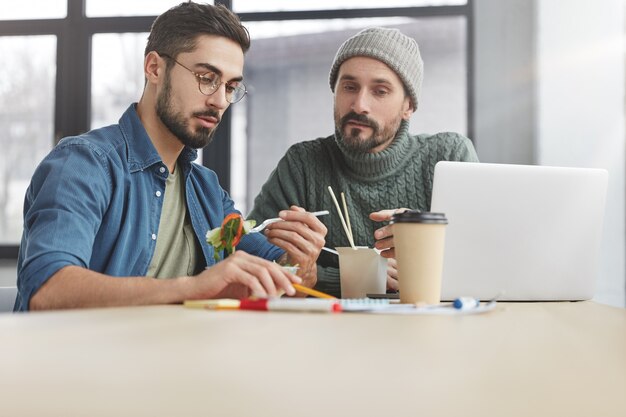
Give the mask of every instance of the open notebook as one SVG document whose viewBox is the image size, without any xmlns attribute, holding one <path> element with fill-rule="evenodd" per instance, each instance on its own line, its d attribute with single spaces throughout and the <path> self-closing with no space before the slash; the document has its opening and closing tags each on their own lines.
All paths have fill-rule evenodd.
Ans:
<svg viewBox="0 0 626 417">
<path fill-rule="evenodd" d="M 431 211 L 445 213 L 449 222 L 447 226 L 442 284 L 442 300 L 450 300 L 463 295 L 487 300 L 502 292 L 498 300 L 540 301 L 551 300 L 582 300 L 593 298 L 598 270 L 608 176 L 605 170 L 598 169 L 455 162 L 439 162 L 435 168 Z"/>
</svg>

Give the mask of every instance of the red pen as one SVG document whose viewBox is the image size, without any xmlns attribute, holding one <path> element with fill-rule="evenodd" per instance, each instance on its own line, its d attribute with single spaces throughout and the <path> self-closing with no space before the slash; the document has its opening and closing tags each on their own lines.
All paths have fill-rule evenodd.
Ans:
<svg viewBox="0 0 626 417">
<path fill-rule="evenodd" d="M 271 298 L 251 299 L 249 298 L 240 300 L 239 310 L 246 310 L 269 311 L 290 311 L 313 312 L 341 312 L 341 305 L 338 299 L 294 298 Z"/>
</svg>

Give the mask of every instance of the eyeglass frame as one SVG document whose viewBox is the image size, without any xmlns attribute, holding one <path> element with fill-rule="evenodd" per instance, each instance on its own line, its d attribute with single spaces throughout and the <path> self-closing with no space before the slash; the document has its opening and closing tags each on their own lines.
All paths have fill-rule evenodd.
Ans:
<svg viewBox="0 0 626 417">
<path fill-rule="evenodd" d="M 159 56 L 170 59 L 194 75 L 198 83 L 198 88 L 201 94 L 208 96 L 212 95 L 224 84 L 227 88 L 230 87 L 234 89 L 233 93 L 229 94 L 227 89 L 225 96 L 227 101 L 232 104 L 239 102 L 246 96 L 248 92 L 245 85 L 242 81 L 238 81 L 239 85 L 235 86 L 230 85 L 231 82 L 222 81 L 221 75 L 214 71 L 208 70 L 203 74 L 197 73 L 167 54 L 159 53 Z M 211 81 L 205 75 L 209 73 L 214 74 L 218 78 L 210 84 L 203 84 L 214 90 L 207 94 L 202 91 L 203 80 L 210 83 Z M 231 101 L 232 98 L 236 90 L 244 91 L 239 99 L 235 101 Z"/>
</svg>

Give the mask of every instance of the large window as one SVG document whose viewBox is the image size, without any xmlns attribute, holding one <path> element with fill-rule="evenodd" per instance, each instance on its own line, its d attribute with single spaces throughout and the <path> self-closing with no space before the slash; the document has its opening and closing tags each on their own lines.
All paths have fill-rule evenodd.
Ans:
<svg viewBox="0 0 626 417">
<path fill-rule="evenodd" d="M 26 20 L 45 19 L 64 18 L 67 14 L 67 0 L 31 0 L 27 2 L 15 1 L 11 2 L 7 0 L 3 0 L 2 14 L 0 16 L 0 20 Z"/>
<path fill-rule="evenodd" d="M 361 0 L 319 0 L 313 1 L 273 0 L 260 1 L 256 0 L 233 0 L 233 10 L 238 13 L 247 12 L 266 12 L 289 11 L 326 10 L 368 8 L 372 9 L 377 8 L 393 8 L 423 6 L 440 6 L 463 5 L 467 4 L 467 0 L 387 0 L 383 2 L 368 2 Z"/>
<path fill-rule="evenodd" d="M 4 57 L 0 70 L 0 130 L 2 134 L 2 150 L 0 154 L 0 244 L 14 244 L 19 241 L 22 230 L 22 205 L 24 194 L 35 166 L 52 147 L 54 107 L 55 94 L 54 83 L 56 68 L 55 62 L 56 48 L 56 40 L 54 36 L 16 36 L 14 37 L 0 37 L 0 56 Z"/>
<path fill-rule="evenodd" d="M 91 117 L 91 128 L 97 128 L 117 122 L 130 103 L 138 101 L 144 86 L 143 61 L 143 55 L 148 33 L 126 33 L 122 34 L 97 34 L 93 36 L 92 47 Z"/>
<path fill-rule="evenodd" d="M 227 112 L 215 140 L 203 153 L 202 163 L 216 171 L 222 183 L 244 213 L 251 208 L 252 200 L 271 170 L 290 144 L 332 133 L 332 98 L 327 81 L 327 74 L 335 52 L 341 42 L 363 27 L 375 25 L 397 27 L 418 40 L 426 63 L 426 78 L 419 110 L 412 120 L 412 131 L 417 132 L 454 130 L 471 135 L 470 113 L 471 80 L 471 0 L 390 0 L 379 4 L 352 0 L 322 0 L 315 2 L 235 0 L 216 0 L 237 12 L 250 31 L 253 43 L 246 59 L 245 78 L 251 94 Z M 146 37 L 155 16 L 182 0 L 109 0 L 34 0 L 28 3 L 14 2 L 0 17 L 0 52 L 4 60 L 0 70 L 0 130 L 3 134 L 0 162 L 0 258 L 16 258 L 22 227 L 22 208 L 25 189 L 37 164 L 60 138 L 116 122 L 129 103 L 139 100 L 143 86 L 142 60 Z"/>
</svg>

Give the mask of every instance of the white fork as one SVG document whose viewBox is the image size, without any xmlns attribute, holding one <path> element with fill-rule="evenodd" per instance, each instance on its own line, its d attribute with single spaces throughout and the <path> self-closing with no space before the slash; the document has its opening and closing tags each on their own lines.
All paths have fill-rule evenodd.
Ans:
<svg viewBox="0 0 626 417">
<path fill-rule="evenodd" d="M 248 233 L 255 233 L 260 232 L 265 229 L 265 227 L 271 224 L 276 222 L 283 221 L 283 219 L 279 218 L 269 218 L 271 219 L 267 219 L 260 224 L 251 229 L 250 229 Z M 310 212 L 315 216 L 319 216 L 326 215 L 330 214 L 328 210 L 322 210 L 324 211 Z"/>
</svg>

